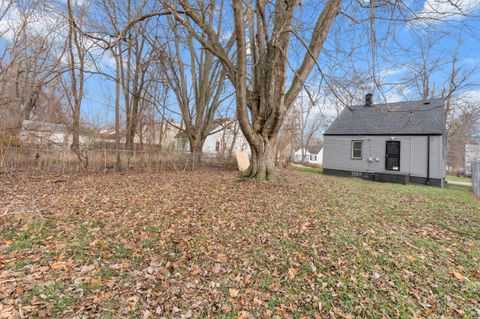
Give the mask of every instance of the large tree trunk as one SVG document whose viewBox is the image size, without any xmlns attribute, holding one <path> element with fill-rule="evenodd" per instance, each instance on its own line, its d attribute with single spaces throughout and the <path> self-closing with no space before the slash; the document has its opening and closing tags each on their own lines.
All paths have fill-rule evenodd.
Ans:
<svg viewBox="0 0 480 319">
<path fill-rule="evenodd" d="M 251 145 L 251 161 L 249 169 L 246 172 L 244 176 L 261 180 L 265 180 L 274 181 L 277 179 L 275 171 L 275 137 L 267 138 L 260 137 L 261 142 Z"/>
<path fill-rule="evenodd" d="M 189 140 L 192 163 L 192 168 L 194 168 L 201 162 L 201 158 L 203 146 L 205 139 L 204 139 L 197 137 L 192 136 L 188 135 Z"/>
</svg>

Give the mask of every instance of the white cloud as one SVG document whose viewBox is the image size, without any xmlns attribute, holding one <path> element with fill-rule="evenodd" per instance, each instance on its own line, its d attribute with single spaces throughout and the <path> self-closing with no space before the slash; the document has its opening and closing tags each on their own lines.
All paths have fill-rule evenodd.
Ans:
<svg viewBox="0 0 480 319">
<path fill-rule="evenodd" d="M 480 0 L 425 0 L 423 7 L 417 14 L 417 17 L 423 20 L 431 22 L 448 20 L 451 19 L 460 19 L 471 14 L 480 9 Z"/>
<path fill-rule="evenodd" d="M 59 37 L 63 38 L 65 22 L 58 14 L 56 15 L 51 12 L 44 11 L 36 8 L 30 9 L 22 9 L 17 5 L 13 5 L 9 10 L 5 16 L 0 22 L 0 33 L 5 40 L 12 41 L 22 28 L 26 29 L 27 33 L 33 36 L 46 39 L 49 41 L 57 41 Z"/>
<path fill-rule="evenodd" d="M 460 94 L 459 101 L 460 103 L 469 104 L 473 104 L 480 105 L 480 90 L 469 90 Z"/>
<path fill-rule="evenodd" d="M 10 44 L 18 35 L 23 26 L 28 34 L 45 40 L 53 46 L 52 53 L 59 54 L 61 64 L 68 64 L 68 57 L 64 53 L 64 48 L 68 32 L 68 23 L 64 15 L 61 14 L 60 8 L 55 6 L 35 7 L 27 9 L 22 9 L 15 3 L 0 22 L 0 39 Z M 106 52 L 95 43 L 95 41 L 89 38 L 83 39 L 85 47 L 89 48 L 90 54 L 100 67 L 115 68 L 115 61 L 110 52 Z M 96 71 L 95 66 L 92 61 L 87 61 L 86 68 L 91 71 Z M 75 0 L 80 4 L 86 4 L 88 0 Z"/>
<path fill-rule="evenodd" d="M 401 67 L 393 67 L 385 69 L 380 72 L 380 76 L 383 77 L 392 77 L 400 75 L 408 71 L 408 67 L 404 66 L 399 66 Z"/>
</svg>

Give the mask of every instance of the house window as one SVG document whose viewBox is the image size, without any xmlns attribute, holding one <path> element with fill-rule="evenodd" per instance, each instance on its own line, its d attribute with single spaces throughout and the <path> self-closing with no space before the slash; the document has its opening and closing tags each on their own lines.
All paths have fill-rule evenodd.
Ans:
<svg viewBox="0 0 480 319">
<path fill-rule="evenodd" d="M 215 150 L 216 152 L 220 151 L 220 143 L 218 140 L 216 143 Z"/>
<path fill-rule="evenodd" d="M 353 140 L 352 143 L 351 158 L 354 159 L 362 159 L 362 151 L 363 141 L 359 140 Z"/>
<path fill-rule="evenodd" d="M 316 161 L 316 156 L 314 155 L 310 155 L 310 160 L 312 161 Z"/>
</svg>

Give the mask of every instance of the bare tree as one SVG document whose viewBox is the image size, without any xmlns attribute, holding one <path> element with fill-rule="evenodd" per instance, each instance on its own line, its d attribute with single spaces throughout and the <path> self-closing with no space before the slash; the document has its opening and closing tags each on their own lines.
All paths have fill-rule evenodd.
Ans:
<svg viewBox="0 0 480 319">
<path fill-rule="evenodd" d="M 318 15 L 310 39 L 305 45 L 306 49 L 300 66 L 293 71 L 293 79 L 286 89 L 290 39 L 292 35 L 297 35 L 295 13 L 300 4 L 298 0 L 272 2 L 260 0 L 252 5 L 239 0 L 233 1 L 233 14 L 236 49 L 236 59 L 229 57 L 227 49 L 216 32 L 211 22 L 205 19 L 188 0 L 178 0 L 182 12 L 168 3 L 164 3 L 175 15 L 176 19 L 186 27 L 189 33 L 207 49 L 218 57 L 222 63 L 226 73 L 235 88 L 238 120 L 243 133 L 251 147 L 251 164 L 246 175 L 258 179 L 276 180 L 274 141 L 286 115 L 314 66 L 328 35 L 329 30 L 340 10 L 341 0 L 328 0 Z M 191 20 L 202 32 L 201 34 L 190 22 Z M 202 34 L 207 34 L 207 40 Z M 266 16 L 271 12 L 271 17 Z"/>
<path fill-rule="evenodd" d="M 310 92 L 307 98 L 304 94 L 300 94 L 292 109 L 292 113 L 297 123 L 299 141 L 299 145 L 302 151 L 302 162 L 305 162 L 306 158 L 306 151 L 308 149 L 313 138 L 318 135 L 319 131 L 325 124 L 325 120 L 321 104 L 322 103 L 320 93 L 319 89 L 314 97 Z"/>
<path fill-rule="evenodd" d="M 133 149 L 135 135 L 137 128 L 139 116 L 139 111 L 142 94 L 145 84 L 145 77 L 149 61 L 143 60 L 146 48 L 145 27 L 144 23 L 140 23 L 131 29 L 126 46 L 126 56 L 120 55 L 120 64 L 122 71 L 120 77 L 123 89 L 126 112 L 126 143 L 125 147 L 128 149 Z"/>
<path fill-rule="evenodd" d="M 474 139 L 475 130 L 480 120 L 480 102 L 465 97 L 455 101 L 455 111 L 456 115 L 452 116 L 448 124 L 447 139 L 448 143 L 446 156 L 449 173 L 453 173 L 457 174 L 463 172 L 465 165 L 465 145 L 469 143 L 475 142 Z"/>
<path fill-rule="evenodd" d="M 168 46 L 169 52 L 165 55 L 163 67 L 166 80 L 177 101 L 185 128 L 183 129 L 189 141 L 191 151 L 195 162 L 199 161 L 204 141 L 211 132 L 214 118 L 222 100 L 222 94 L 224 90 L 225 73 L 220 63 L 210 51 L 200 50 L 198 45 L 191 35 L 179 32 L 180 27 L 172 19 L 168 18 L 169 26 L 173 33 L 172 44 Z M 213 23 L 216 12 L 213 6 L 202 6 L 203 14 L 207 23 Z M 217 16 L 218 26 L 215 34 L 219 37 L 221 30 L 221 14 L 223 10 L 221 6 L 218 10 L 220 16 Z M 184 54 L 189 54 L 189 64 L 184 63 Z M 207 41 L 207 34 L 203 31 L 201 35 L 203 41 Z"/>
<path fill-rule="evenodd" d="M 115 62 L 114 76 L 113 77 L 115 84 L 115 95 L 114 102 L 115 114 L 114 118 L 115 136 L 116 161 L 115 170 L 121 170 L 122 168 L 120 152 L 121 148 L 121 142 L 120 121 L 122 86 L 122 82 L 121 82 L 123 71 L 123 67 L 121 58 L 122 52 L 122 46 L 118 45 L 107 48 Z M 100 30 L 106 34 L 118 34 L 120 29 L 120 24 L 119 19 L 117 16 L 117 7 L 115 1 L 107 0 L 101 0 L 99 3 L 98 10 L 105 13 L 105 19 L 101 16 L 102 21 L 98 21 Z"/>
<path fill-rule="evenodd" d="M 2 104 L 12 104 L 18 113 L 14 130 L 18 131 L 21 127 L 23 120 L 31 119 L 32 113 L 37 106 L 42 90 L 61 75 L 66 70 L 61 62 L 64 52 L 64 44 L 59 23 L 53 23 L 42 15 L 50 13 L 41 1 L 32 1 L 29 6 L 15 6 L 18 16 L 17 21 L 9 29 L 10 39 L 6 44 L 6 49 L 2 61 L 2 76 L 4 80 L 4 91 L 2 95 Z"/>
<path fill-rule="evenodd" d="M 72 110 L 72 124 L 71 128 L 72 140 L 71 148 L 79 155 L 80 139 L 80 121 L 82 100 L 84 96 L 85 74 L 85 66 L 88 49 L 87 41 L 75 26 L 75 21 L 81 25 L 86 17 L 86 8 L 85 4 L 78 8 L 79 13 L 76 17 L 70 0 L 67 1 L 68 11 L 68 18 L 69 24 L 67 39 L 67 45 L 69 69 L 69 80 L 70 84 L 68 88 L 68 101 Z"/>
<path fill-rule="evenodd" d="M 152 51 L 148 41 L 149 31 L 148 21 L 139 21 L 127 28 L 125 26 L 131 20 L 143 14 L 144 10 L 148 10 L 148 2 L 144 1 L 138 2 L 130 0 L 119 1 L 107 0 L 102 0 L 100 6 L 105 14 L 105 21 L 100 21 L 106 34 L 105 37 L 110 37 L 120 34 L 120 30 L 128 29 L 120 39 L 116 46 L 106 46 L 114 58 L 116 67 L 115 74 L 116 89 L 116 101 L 115 103 L 117 111 L 116 122 L 119 118 L 120 96 L 122 96 L 125 112 L 125 122 L 126 126 L 125 137 L 125 149 L 133 149 L 136 136 L 140 122 L 142 110 L 142 100 L 145 99 L 145 88 L 147 81 L 147 76 L 148 70 L 152 61 Z M 109 43 L 104 37 L 99 38 L 89 35 L 94 39 L 100 40 Z M 117 128 L 119 131 L 119 122 Z"/>
</svg>

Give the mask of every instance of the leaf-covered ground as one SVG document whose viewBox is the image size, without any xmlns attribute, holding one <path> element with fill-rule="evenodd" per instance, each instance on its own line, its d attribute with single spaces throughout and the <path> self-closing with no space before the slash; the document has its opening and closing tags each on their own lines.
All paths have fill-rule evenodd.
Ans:
<svg viewBox="0 0 480 319">
<path fill-rule="evenodd" d="M 0 317 L 14 317 L 180 318 L 331 318 L 367 318 L 456 317 L 478 318 L 480 314 L 480 219 L 479 202 L 467 191 L 418 186 L 383 184 L 354 179 L 330 177 L 306 172 L 284 172 L 280 183 L 274 184 L 239 179 L 234 171 L 204 170 L 195 172 L 142 173 L 5 179 L 0 179 Z"/>
</svg>

